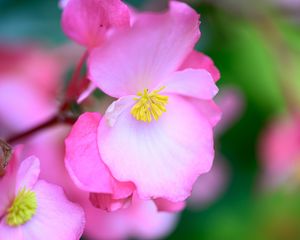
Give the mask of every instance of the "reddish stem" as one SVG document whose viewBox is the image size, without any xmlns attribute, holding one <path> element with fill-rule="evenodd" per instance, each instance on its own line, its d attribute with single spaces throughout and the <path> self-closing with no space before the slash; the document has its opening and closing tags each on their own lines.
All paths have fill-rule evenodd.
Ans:
<svg viewBox="0 0 300 240">
<path fill-rule="evenodd" d="M 66 91 L 66 97 L 65 102 L 68 102 L 76 100 L 76 99 L 79 95 L 81 92 L 82 87 L 82 83 L 81 72 L 84 64 L 86 60 L 88 55 L 88 51 L 86 51 L 81 58 L 76 67 Z"/>
<path fill-rule="evenodd" d="M 11 143 L 23 138 L 30 136 L 30 135 L 35 133 L 42 129 L 49 127 L 58 123 L 65 123 L 72 124 L 76 121 L 76 117 L 68 116 L 61 114 L 57 114 L 59 115 L 54 116 L 45 122 L 33 128 L 23 132 L 11 137 L 6 141 L 10 143 Z"/>
</svg>

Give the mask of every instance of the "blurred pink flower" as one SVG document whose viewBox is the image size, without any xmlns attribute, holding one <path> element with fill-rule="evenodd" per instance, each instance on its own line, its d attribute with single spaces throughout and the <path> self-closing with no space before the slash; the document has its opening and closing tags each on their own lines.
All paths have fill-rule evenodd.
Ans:
<svg viewBox="0 0 300 240">
<path fill-rule="evenodd" d="M 237 88 L 233 86 L 228 86 L 224 87 L 221 93 L 217 96 L 215 100 L 217 103 L 223 114 L 219 124 L 216 127 L 215 132 L 215 136 L 217 137 L 230 128 L 241 116 L 245 107 L 245 100 L 243 95 L 241 91 Z"/>
<path fill-rule="evenodd" d="M 152 239 L 165 236 L 174 228 L 178 218 L 177 214 L 159 213 L 151 201 L 143 201 L 134 197 L 131 206 L 126 209 L 117 212 L 107 213 L 93 206 L 89 200 L 89 192 L 82 190 L 75 185 L 69 176 L 64 163 L 64 147 L 63 143 L 70 130 L 69 125 L 56 125 L 56 126 L 46 129 L 32 136 L 26 140 L 26 144 L 22 154 L 26 156 L 34 154 L 40 158 L 41 164 L 41 178 L 59 185 L 63 187 L 69 199 L 81 205 L 85 211 L 86 221 L 84 235 L 93 239 L 126 239 L 130 237 L 135 237 L 143 239 Z M 93 175 L 89 176 L 92 180 Z"/>
<path fill-rule="evenodd" d="M 188 200 L 188 206 L 195 210 L 202 209 L 207 207 L 215 201 L 225 190 L 228 184 L 229 180 L 229 169 L 227 162 L 219 157 L 215 158 L 212 168 L 209 172 L 204 174 L 199 177 L 194 185 L 191 197 Z"/>
<path fill-rule="evenodd" d="M 114 30 L 129 27 L 130 19 L 129 11 L 127 6 L 119 0 L 70 0 L 61 2 L 61 6 L 63 7 L 62 22 L 62 26 L 63 30 L 67 36 L 76 42 L 90 49 L 99 45 L 104 42 L 108 35 Z"/>
<path fill-rule="evenodd" d="M 0 50 L 0 126 L 0 137 L 4 137 L 24 131 L 33 127 L 45 121 L 57 111 L 58 103 L 56 99 L 60 86 L 65 66 L 64 61 L 58 58 L 49 52 L 43 50 L 27 47 L 21 48 L 6 47 L 2 46 Z"/>
<path fill-rule="evenodd" d="M 162 14 L 143 14 L 135 22 L 131 28 L 113 37 L 100 48 L 93 50 L 88 63 L 89 67 L 90 79 L 108 95 L 118 98 L 107 110 L 99 125 L 95 124 L 92 128 L 99 129 L 92 133 L 89 121 L 90 114 L 86 114 L 79 119 L 77 124 L 83 126 L 73 131 L 67 142 L 66 163 L 74 180 L 79 178 L 81 183 L 86 179 L 84 187 L 96 188 L 97 192 L 109 187 L 109 193 L 125 199 L 135 190 L 142 199 L 156 199 L 177 203 L 185 200 L 190 194 L 193 183 L 200 174 L 209 171 L 214 155 L 212 133 L 212 127 L 208 119 L 187 100 L 188 97 L 205 101 L 210 100 L 218 92 L 211 75 L 205 70 L 188 69 L 176 72 L 176 70 L 192 50 L 200 35 L 199 28 L 199 17 L 195 11 L 183 3 L 171 2 L 169 11 Z M 87 167 L 89 164 L 94 172 L 95 179 L 86 177 L 92 173 Z M 84 153 L 92 157 L 79 159 Z M 71 141 L 80 139 L 80 144 L 76 145 Z M 81 155 L 76 153 L 81 145 Z M 83 136 L 88 133 L 88 138 Z M 106 180 L 101 179 L 106 176 Z"/>
<path fill-rule="evenodd" d="M 83 210 L 77 205 L 67 200 L 61 188 L 55 185 L 51 184 L 39 179 L 40 167 L 40 163 L 39 159 L 33 156 L 27 158 L 21 162 L 19 158 L 19 152 L 15 153 L 10 161 L 5 174 L 0 180 L 0 186 L 1 190 L 0 197 L 0 239 L 26 240 L 39 239 L 79 239 L 83 231 L 85 222 Z"/>
<path fill-rule="evenodd" d="M 263 133 L 261 139 L 260 146 L 260 152 L 262 163 L 263 171 L 263 179 L 264 183 L 268 186 L 278 186 L 278 184 L 281 184 L 294 177 L 299 176 L 300 158 L 300 124 L 299 120 L 291 118 L 286 117 L 282 117 L 272 121 Z"/>
</svg>

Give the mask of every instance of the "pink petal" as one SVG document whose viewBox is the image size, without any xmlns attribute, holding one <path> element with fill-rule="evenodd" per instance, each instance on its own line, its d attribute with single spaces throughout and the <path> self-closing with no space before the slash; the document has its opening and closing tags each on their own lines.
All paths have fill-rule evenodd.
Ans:
<svg viewBox="0 0 300 240">
<path fill-rule="evenodd" d="M 213 98 L 217 94 L 218 90 L 210 74 L 205 70 L 200 70 L 188 69 L 182 71 L 176 72 L 170 76 L 170 78 L 162 83 L 163 86 L 167 86 L 165 87 L 164 92 L 179 94 L 185 96 L 189 97 L 193 97 L 204 100 L 209 100 Z"/>
<path fill-rule="evenodd" d="M 157 207 L 158 211 L 176 212 L 181 211 L 185 208 L 186 204 L 183 200 L 183 202 L 172 202 L 162 198 L 157 198 L 159 199 L 155 199 L 154 201 Z"/>
<path fill-rule="evenodd" d="M 84 113 L 77 121 L 74 125 L 69 135 L 65 141 L 66 149 L 65 163 L 68 171 L 75 184 L 80 188 L 86 191 L 93 192 L 113 194 L 115 198 L 126 198 L 131 195 L 134 188 L 133 184 L 120 182 L 115 180 L 101 159 L 97 145 L 97 130 L 101 117 L 99 113 Z"/>
<path fill-rule="evenodd" d="M 125 209 L 124 212 L 127 211 L 127 217 L 130 223 L 132 230 L 131 236 L 136 236 L 142 239 L 160 239 L 169 234 L 175 227 L 178 220 L 178 215 L 173 213 L 158 212 L 155 205 L 152 201 L 143 201 L 135 197 L 132 204 L 133 207 L 130 209 Z"/>
<path fill-rule="evenodd" d="M 108 108 L 105 113 L 105 115 L 108 125 L 112 127 L 118 119 L 118 118 L 123 112 L 124 111 L 134 105 L 135 103 L 134 98 L 137 96 L 127 96 L 125 97 L 119 98 L 118 100 L 113 102 Z"/>
<path fill-rule="evenodd" d="M 40 173 L 40 163 L 39 159 L 34 156 L 31 156 L 21 162 L 17 172 L 16 179 L 16 193 L 21 189 L 24 187 L 31 189 L 37 181 Z"/>
<path fill-rule="evenodd" d="M 24 150 L 22 153 L 23 158 L 33 155 L 37 156 L 40 160 L 40 166 L 41 170 L 40 174 L 40 178 L 59 185 L 64 185 L 66 191 L 74 185 L 67 172 L 65 168 L 64 160 L 65 152 L 64 141 L 70 131 L 70 126 L 65 124 L 59 124 L 52 127 L 43 130 L 31 136 L 25 140 Z"/>
<path fill-rule="evenodd" d="M 129 109 L 121 114 L 118 120 L 113 127 L 109 126 L 105 118 L 102 119 L 98 131 L 98 146 L 103 160 L 109 168 L 113 176 L 120 181 L 132 181 L 137 187 L 138 194 L 142 198 L 164 198 L 176 202 L 185 200 L 190 194 L 193 183 L 200 174 L 209 171 L 212 163 L 214 153 L 211 124 L 190 104 L 182 98 L 170 95 L 167 106 L 167 112 L 163 114 L 159 120 L 148 123 L 135 120 L 131 114 Z M 176 131 L 173 130 L 176 125 Z"/>
<path fill-rule="evenodd" d="M 211 58 L 202 53 L 198 52 L 194 50 L 194 51 L 191 52 L 185 60 L 183 64 L 181 65 L 179 70 L 183 70 L 187 68 L 200 69 L 204 69 L 208 71 L 212 76 L 214 80 L 214 81 L 218 81 L 220 78 L 220 73 L 219 71 L 214 64 L 214 63 Z"/>
<path fill-rule="evenodd" d="M 37 211 L 30 221 L 21 226 L 24 235 L 24 239 L 53 239 L 68 240 L 72 239 L 76 240 L 80 238 L 83 232 L 85 223 L 84 212 L 80 206 L 69 201 L 66 197 L 61 187 L 50 184 L 42 180 L 38 181 L 33 190 L 36 193 L 38 205 Z"/>
<path fill-rule="evenodd" d="M 158 14 L 142 14 L 136 21 L 131 28 L 124 32 L 113 37 L 100 48 L 93 50 L 88 61 L 89 73 L 89 78 L 107 94 L 117 98 L 128 95 L 135 95 L 140 91 L 146 88 L 153 89 L 159 82 L 163 80 L 172 72 L 177 69 L 191 50 L 198 39 L 200 35 L 199 28 L 199 16 L 194 10 L 184 3 L 175 2 L 171 2 L 169 12 Z"/>
<path fill-rule="evenodd" d="M 0 239 L 7 240 L 28 240 L 24 238 L 24 235 L 21 227 L 11 227 L 6 224 L 6 218 L 2 218 L 0 221 Z"/>
<path fill-rule="evenodd" d="M 119 0 L 69 0 L 65 6 L 63 11 L 62 20 L 62 27 L 66 35 L 78 43 L 85 46 L 89 48 L 94 47 L 102 43 L 105 39 L 108 31 L 112 29 L 117 28 L 129 27 L 129 11 L 126 5 Z"/>
<path fill-rule="evenodd" d="M 178 219 L 178 215 L 164 212 L 158 212 L 155 205 L 152 200 L 146 201 L 141 200 L 136 197 L 133 197 L 132 204 L 127 208 L 115 212 L 109 213 L 96 209 L 87 201 L 82 202 L 87 216 L 87 223 L 85 231 L 85 235 L 90 239 L 126 239 L 130 238 L 147 239 L 159 239 L 169 234 L 175 227 Z"/>
<path fill-rule="evenodd" d="M 125 208 L 129 206 L 131 202 L 131 196 L 130 196 L 126 198 L 118 199 L 114 199 L 112 194 L 94 193 L 90 193 L 90 200 L 93 205 L 97 208 L 99 208 L 108 212 L 110 212 L 118 210 L 122 208 Z"/>
<path fill-rule="evenodd" d="M 193 98 L 188 100 L 191 101 L 201 113 L 204 117 L 205 116 L 213 127 L 217 125 L 221 119 L 222 115 L 222 111 L 221 110 L 216 104 L 213 100 L 201 100 Z"/>
</svg>

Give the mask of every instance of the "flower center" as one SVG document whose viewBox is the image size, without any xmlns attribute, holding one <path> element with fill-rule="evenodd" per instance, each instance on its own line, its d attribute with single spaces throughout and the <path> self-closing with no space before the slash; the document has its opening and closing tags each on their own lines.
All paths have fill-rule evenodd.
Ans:
<svg viewBox="0 0 300 240">
<path fill-rule="evenodd" d="M 15 227 L 23 224 L 30 220 L 35 213 L 36 213 L 37 205 L 37 201 L 35 192 L 28 190 L 25 187 L 20 190 L 19 191 L 13 202 L 11 206 L 7 211 L 6 221 L 8 225 Z"/>
<path fill-rule="evenodd" d="M 153 117 L 157 121 L 161 115 L 165 112 L 166 112 L 166 108 L 165 107 L 168 102 L 168 96 L 164 96 L 159 94 L 165 87 L 161 87 L 160 89 L 150 92 L 150 94 L 148 89 L 144 89 L 144 91 L 142 92 L 138 92 L 137 96 L 140 96 L 136 98 L 133 99 L 137 101 L 137 103 L 132 107 L 131 112 L 132 116 L 133 115 L 136 120 L 147 122 L 151 122 Z"/>
</svg>

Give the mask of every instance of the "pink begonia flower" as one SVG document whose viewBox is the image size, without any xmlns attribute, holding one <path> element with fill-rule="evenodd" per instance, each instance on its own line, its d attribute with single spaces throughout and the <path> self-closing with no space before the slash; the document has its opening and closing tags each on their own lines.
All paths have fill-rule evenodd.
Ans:
<svg viewBox="0 0 300 240">
<path fill-rule="evenodd" d="M 109 34 L 118 29 L 129 27 L 130 21 L 129 8 L 120 0 L 69 0 L 60 3 L 63 7 L 62 22 L 62 27 L 64 32 L 69 38 L 82 45 L 90 49 L 103 43 Z"/>
<path fill-rule="evenodd" d="M 199 175 L 210 170 L 214 156 L 212 126 L 207 118 L 187 98 L 193 98 L 201 100 L 211 100 L 218 90 L 214 83 L 212 76 L 206 70 L 190 69 L 176 71 L 187 56 L 192 50 L 200 35 L 198 14 L 184 3 L 171 2 L 169 11 L 161 14 L 144 14 L 138 18 L 131 28 L 114 36 L 100 48 L 93 50 L 88 62 L 89 72 L 89 78 L 101 89 L 109 95 L 118 99 L 107 110 L 98 127 L 97 135 L 98 149 L 103 162 L 113 177 L 122 184 L 130 182 L 135 186 L 139 197 L 143 199 L 158 199 L 162 198 L 172 202 L 180 202 L 185 200 L 190 194 L 193 184 Z M 90 141 L 82 142 L 82 147 L 90 145 Z M 69 158 L 69 165 L 75 164 L 73 160 Z M 75 167 L 84 169 L 84 165 Z M 99 171 L 98 178 L 102 175 Z M 75 148 L 68 151 L 76 151 Z M 87 161 L 81 163 L 86 165 Z"/>
<path fill-rule="evenodd" d="M 174 214 L 157 212 L 154 204 L 150 201 L 143 201 L 134 197 L 131 206 L 126 209 L 111 213 L 107 213 L 94 207 L 89 200 L 89 192 L 79 189 L 73 182 L 69 176 L 64 163 L 64 147 L 63 143 L 71 128 L 66 125 L 58 125 L 44 130 L 32 136 L 26 140 L 26 144 L 22 153 L 25 157 L 34 154 L 39 157 L 41 164 L 41 171 L 40 178 L 59 185 L 63 187 L 68 198 L 73 201 L 80 204 L 84 209 L 86 217 L 86 222 L 84 235 L 93 239 L 126 239 L 130 237 L 134 237 L 144 239 L 154 239 L 162 237 L 166 235 L 172 231 L 177 223 L 178 215 Z M 54 169 L 51 171 L 48 169 Z"/>
<path fill-rule="evenodd" d="M 75 240 L 81 237 L 85 225 L 84 214 L 82 208 L 68 200 L 60 187 L 39 179 L 40 167 L 40 163 L 39 159 L 33 156 L 29 157 L 21 162 L 16 152 L 10 161 L 5 174 L 0 180 L 0 186 L 1 190 L 0 197 L 0 239 L 6 240 L 10 239 L 19 240 L 58 239 Z"/>
<path fill-rule="evenodd" d="M 282 117 L 272 121 L 263 133 L 261 139 L 259 147 L 263 170 L 263 180 L 265 185 L 275 187 L 287 181 L 292 180 L 292 178 L 299 176 L 300 158 L 300 120 L 286 117 Z"/>
</svg>

